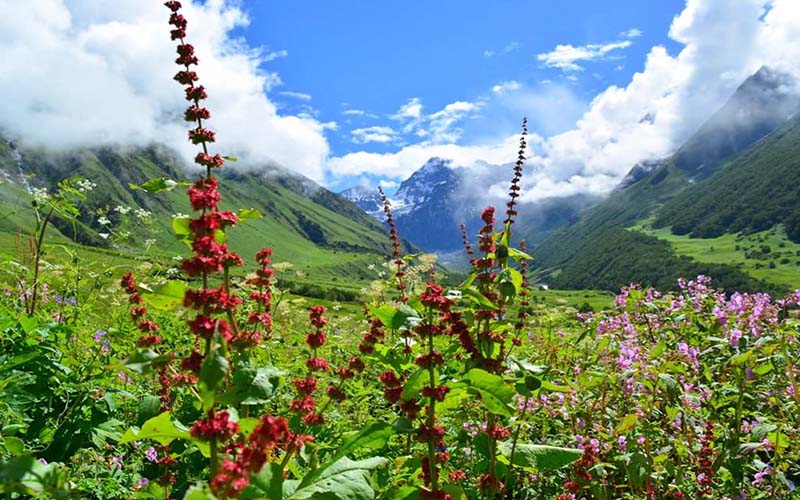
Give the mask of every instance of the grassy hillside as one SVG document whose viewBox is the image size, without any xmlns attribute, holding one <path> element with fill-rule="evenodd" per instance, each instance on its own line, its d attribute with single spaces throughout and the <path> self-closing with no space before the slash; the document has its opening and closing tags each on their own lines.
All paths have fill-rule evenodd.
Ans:
<svg viewBox="0 0 800 500">
<path fill-rule="evenodd" d="M 790 241 L 782 224 L 765 231 L 749 234 L 726 234 L 713 238 L 694 238 L 687 235 L 676 235 L 668 228 L 653 229 L 651 225 L 641 224 L 630 229 L 658 238 L 668 243 L 677 255 L 689 257 L 698 262 L 716 264 L 730 264 L 752 276 L 788 288 L 800 289 L 800 244 Z"/>
<path fill-rule="evenodd" d="M 145 246 L 167 259 L 187 253 L 187 248 L 175 239 L 170 223 L 173 215 L 179 213 L 189 214 L 190 210 L 183 187 L 170 192 L 154 194 L 130 189 L 129 184 L 139 185 L 150 179 L 164 177 L 176 180 L 190 180 L 194 175 L 182 171 L 173 155 L 162 147 L 128 150 L 104 148 L 55 155 L 36 150 L 21 150 L 21 163 L 25 179 L 19 175 L 20 165 L 6 141 L 0 141 L 0 167 L 4 180 L 0 187 L 0 249 L 11 251 L 19 247 L 18 234 L 28 234 L 34 226 L 30 197 L 22 183 L 27 182 L 34 186 L 52 186 L 64 178 L 77 176 L 89 179 L 97 184 L 81 208 L 82 215 L 76 226 L 55 220 L 49 240 L 60 245 L 76 240 L 103 255 L 141 254 Z M 366 270 L 368 265 L 381 262 L 391 251 L 390 242 L 380 223 L 365 214 L 352 204 L 308 180 L 282 172 L 258 173 L 253 171 L 239 173 L 233 167 L 222 171 L 223 207 L 228 210 L 257 209 L 265 217 L 243 221 L 239 229 L 231 233 L 231 246 L 248 261 L 262 247 L 267 245 L 273 248 L 276 261 L 292 261 L 292 282 L 340 288 L 356 289 L 374 276 Z M 130 233 L 127 238 L 102 238 L 99 233 Z M 152 215 L 143 219 L 135 216 L 137 207 L 149 211 Z M 100 216 L 108 218 L 112 225 L 105 227 L 99 223 Z M 115 209 L 119 206 L 132 208 L 129 213 L 121 213 Z"/>
<path fill-rule="evenodd" d="M 800 244 L 800 196 L 797 191 L 800 184 L 800 116 L 728 164 L 720 174 L 692 185 L 659 211 L 653 226 L 660 228 L 671 226 L 674 233 L 706 238 L 741 232 L 748 233 L 763 231 L 782 223 L 790 240 Z"/>
</svg>

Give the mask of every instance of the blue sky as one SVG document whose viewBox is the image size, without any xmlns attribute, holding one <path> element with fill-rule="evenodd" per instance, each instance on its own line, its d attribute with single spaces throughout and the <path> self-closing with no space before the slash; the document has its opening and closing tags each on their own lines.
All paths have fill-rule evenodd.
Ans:
<svg viewBox="0 0 800 500">
<path fill-rule="evenodd" d="M 218 132 L 215 150 L 242 158 L 233 168 L 287 167 L 335 191 L 355 184 L 384 185 L 389 191 L 433 156 L 451 159 L 454 165 L 473 169 L 514 161 L 520 118 L 527 114 L 531 126 L 522 202 L 587 193 L 604 196 L 641 160 L 663 158 L 676 149 L 763 64 L 800 77 L 800 0 L 679 0 L 401 1 L 181 0 L 189 25 L 189 39 L 200 57 L 199 75 L 209 92 L 210 126 Z M 173 82 L 175 45 L 169 40 L 166 9 L 158 2 L 138 0 L 5 0 L 4 16 L 0 16 L 0 55 L 0 90 L 0 131 L 21 143 L 60 149 L 100 145 L 142 146 L 158 142 L 176 149 L 190 165 L 196 149 L 186 141 L 183 90 Z M 498 178 L 494 186 L 479 186 L 491 196 L 502 199 L 507 180 Z"/>
<path fill-rule="evenodd" d="M 510 80 L 534 89 L 560 84 L 572 92 L 578 102 L 564 110 L 557 122 L 540 123 L 532 115 L 533 129 L 548 136 L 566 129 L 583 113 L 591 98 L 610 85 L 626 85 L 635 71 L 642 71 L 649 48 L 661 44 L 674 53 L 681 46 L 666 36 L 671 22 L 685 4 L 679 0 L 661 0 L 657 2 L 630 0 L 607 2 L 576 0 L 554 2 L 418 1 L 374 1 L 310 2 L 300 10 L 295 2 L 251 0 L 243 3 L 252 23 L 239 31 L 252 46 L 261 46 L 279 57 L 264 64 L 264 68 L 278 73 L 283 84 L 268 93 L 284 113 L 312 112 L 322 122 L 336 121 L 338 128 L 326 132 L 334 157 L 357 151 L 387 152 L 421 138 L 403 134 L 389 142 L 355 142 L 352 131 L 369 127 L 392 126 L 391 116 L 411 98 L 418 98 L 425 110 L 436 111 L 455 101 L 472 102 L 490 93 L 493 86 Z M 612 50 L 598 60 L 577 62 L 584 71 L 567 71 L 545 65 L 536 55 L 551 52 L 559 44 L 578 46 L 609 44 L 630 41 L 629 47 Z M 488 130 L 505 135 L 513 133 L 524 110 L 502 109 L 467 124 L 459 142 L 479 141 Z M 633 28 L 642 33 L 638 36 L 626 36 Z"/>
</svg>

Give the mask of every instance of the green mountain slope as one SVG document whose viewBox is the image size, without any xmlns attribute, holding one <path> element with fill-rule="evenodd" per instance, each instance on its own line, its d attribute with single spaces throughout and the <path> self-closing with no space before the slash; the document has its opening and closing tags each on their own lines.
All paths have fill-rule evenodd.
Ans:
<svg viewBox="0 0 800 500">
<path fill-rule="evenodd" d="M 183 189 L 155 194 L 130 189 L 129 184 L 140 185 L 150 179 L 161 177 L 177 180 L 190 180 L 195 176 L 183 171 L 175 157 L 168 149 L 159 146 L 137 149 L 96 148 L 58 154 L 37 150 L 17 150 L 5 141 L 0 141 L 0 172 L 4 179 L 0 191 L 0 238 L 6 241 L 3 247 L 8 248 L 17 231 L 29 232 L 33 226 L 26 183 L 32 186 L 53 186 L 62 179 L 77 176 L 91 180 L 98 185 L 89 195 L 77 226 L 55 220 L 53 237 L 58 241 L 74 240 L 84 245 L 122 252 L 139 252 L 145 245 L 156 246 L 167 256 L 185 254 L 188 249 L 173 236 L 171 221 L 174 214 L 191 212 Z M 293 279 L 339 286 L 349 281 L 355 284 L 375 277 L 366 269 L 368 264 L 378 262 L 391 253 L 390 242 L 381 224 L 347 201 L 304 178 L 282 171 L 245 170 L 234 164 L 220 171 L 223 208 L 231 210 L 257 208 L 265 217 L 244 221 L 230 235 L 232 247 L 248 261 L 264 245 L 274 248 L 275 261 L 291 261 L 294 267 Z M 103 237 L 109 228 L 114 232 L 129 231 L 129 237 L 123 240 Z M 137 207 L 153 214 L 141 220 L 134 215 Z M 112 221 L 108 228 L 99 222 L 101 216 Z M 126 214 L 114 209 L 118 206 L 132 208 Z"/>
<path fill-rule="evenodd" d="M 798 174 L 797 164 L 787 159 L 792 155 L 793 124 L 785 125 L 787 116 L 798 107 L 798 99 L 783 83 L 783 77 L 763 69 L 743 84 L 725 106 L 717 113 L 669 159 L 636 167 L 619 189 L 602 202 L 583 213 L 578 221 L 555 232 L 536 249 L 540 276 L 557 288 L 602 288 L 614 290 L 634 281 L 663 288 L 673 287 L 677 277 L 704 274 L 712 275 L 721 287 L 743 289 L 781 289 L 789 286 L 780 276 L 770 277 L 768 273 L 758 273 L 768 283 L 752 276 L 745 267 L 721 259 L 716 262 L 694 260 L 691 255 L 679 255 L 668 240 L 649 233 L 628 229 L 655 215 L 660 226 L 670 225 L 683 214 L 690 201 L 697 204 L 692 214 L 704 214 L 707 228 L 703 234 L 718 236 L 726 231 L 761 230 L 784 222 L 788 231 L 794 231 L 793 218 L 787 217 L 797 206 L 789 201 L 788 184 L 775 191 L 782 176 Z M 748 206 L 749 215 L 738 220 L 738 225 L 733 224 L 727 205 Z M 678 229 L 684 233 L 694 230 L 703 220 L 683 220 Z M 770 180 L 753 183 L 752 176 L 759 170 L 770 170 Z M 745 197 L 740 195 L 751 185 L 758 185 L 757 194 Z M 767 213 L 767 203 L 755 201 L 775 197 L 775 208 Z M 709 186 L 728 186 L 707 199 Z M 744 170 L 742 165 L 752 165 L 754 158 L 761 158 L 760 165 Z M 725 163 L 737 157 L 752 147 L 739 162 Z M 766 140 L 759 141 L 778 127 L 784 127 Z"/>
<path fill-rule="evenodd" d="M 800 185 L 800 116 L 734 160 L 718 175 L 695 184 L 683 191 L 659 211 L 654 224 L 656 228 L 671 226 L 673 233 L 678 235 L 687 234 L 700 238 L 713 238 L 728 233 L 750 233 L 764 231 L 778 224 L 784 224 L 788 238 L 800 244 L 800 195 L 797 190 Z"/>
</svg>

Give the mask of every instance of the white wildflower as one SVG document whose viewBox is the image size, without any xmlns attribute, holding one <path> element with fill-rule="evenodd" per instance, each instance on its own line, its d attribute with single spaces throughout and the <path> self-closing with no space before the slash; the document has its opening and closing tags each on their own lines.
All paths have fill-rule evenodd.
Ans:
<svg viewBox="0 0 800 500">
<path fill-rule="evenodd" d="M 128 206 L 117 205 L 119 206 L 115 207 L 114 211 L 117 212 L 122 215 L 128 214 L 132 209 L 132 207 Z"/>
<path fill-rule="evenodd" d="M 103 226 L 106 226 L 111 224 L 111 222 L 107 217 L 103 216 L 99 217 L 97 223 Z"/>
<path fill-rule="evenodd" d="M 97 184 L 87 179 L 85 179 L 80 181 L 76 182 L 76 186 L 79 191 L 84 193 L 92 190 L 97 187 Z"/>
<path fill-rule="evenodd" d="M 35 202 L 40 205 L 46 203 L 50 197 L 48 193 L 46 188 L 33 188 L 31 192 Z"/>
</svg>

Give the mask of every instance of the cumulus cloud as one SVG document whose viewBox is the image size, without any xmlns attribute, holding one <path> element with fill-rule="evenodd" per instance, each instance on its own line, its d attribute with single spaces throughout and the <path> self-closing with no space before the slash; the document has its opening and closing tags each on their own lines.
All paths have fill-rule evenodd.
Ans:
<svg viewBox="0 0 800 500">
<path fill-rule="evenodd" d="M 688 0 L 684 10 L 672 21 L 668 35 L 683 46 L 674 56 L 662 46 L 653 46 L 647 55 L 643 71 L 634 74 L 627 85 L 609 87 L 594 97 L 574 124 L 544 138 L 533 136 L 529 144 L 528 161 L 523 201 L 531 202 L 581 193 L 601 194 L 610 192 L 638 161 L 666 157 L 675 150 L 714 112 L 721 107 L 743 81 L 764 65 L 800 76 L 800 44 L 795 43 L 800 29 L 800 2 L 793 0 Z M 403 178 L 421 166 L 430 157 L 452 158 L 455 165 L 504 164 L 516 148 L 516 136 L 510 135 L 485 140 L 473 145 L 419 143 L 385 154 L 356 153 L 332 159 L 330 164 L 333 171 L 357 173 L 373 166 L 378 174 L 393 178 Z M 507 95 L 514 103 L 515 93 L 527 93 L 531 102 L 537 103 L 542 113 L 557 113 L 564 106 L 545 106 L 553 100 L 545 97 L 552 83 L 537 89 L 521 88 Z M 564 102 L 580 105 L 580 101 L 570 98 L 569 90 L 560 88 Z M 501 182 L 493 192 L 501 196 L 505 185 Z M 484 114 L 494 105 L 490 102 L 483 109 Z"/>
<path fill-rule="evenodd" d="M 493 93 L 498 94 L 503 94 L 508 92 L 512 92 L 520 89 L 522 85 L 518 82 L 513 80 L 499 83 L 495 85 L 491 89 Z"/>
<path fill-rule="evenodd" d="M 181 121 L 183 91 L 171 78 L 177 69 L 174 43 L 169 40 L 166 9 L 158 2 L 123 0 L 100 2 L 93 0 L 0 0 L 0 93 L 5 97 L 0 104 L 0 130 L 24 143 L 40 144 L 58 148 L 104 144 L 142 145 L 159 141 L 176 147 L 189 158 L 194 150 L 186 140 L 186 124 Z M 322 179 L 329 147 L 323 133 L 326 126 L 309 115 L 281 115 L 267 93 L 281 84 L 279 75 L 264 68 L 265 63 L 287 53 L 250 47 L 231 33 L 248 24 L 247 16 L 233 1 L 211 0 L 202 3 L 183 0 L 190 36 L 200 61 L 198 72 L 210 95 L 207 105 L 213 114 L 208 126 L 218 131 L 218 143 L 213 149 L 243 158 L 240 164 L 278 163 L 316 179 Z"/>
<path fill-rule="evenodd" d="M 576 63 L 580 61 L 591 61 L 604 59 L 609 52 L 629 47 L 633 43 L 629 40 L 624 40 L 610 43 L 600 44 L 591 44 L 579 46 L 575 46 L 568 44 L 563 45 L 561 44 L 557 45 L 553 51 L 545 53 L 541 53 L 537 55 L 537 60 L 541 61 L 546 67 L 551 67 L 560 69 L 566 71 L 582 71 L 584 68 Z"/>
<path fill-rule="evenodd" d="M 361 128 L 352 130 L 351 132 L 353 143 L 362 144 L 373 142 L 378 143 L 385 143 L 390 142 L 396 139 L 396 131 L 390 127 L 384 126 L 373 126 L 371 127 Z"/>
</svg>

